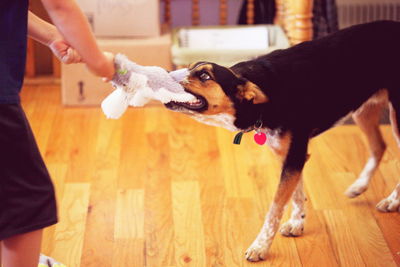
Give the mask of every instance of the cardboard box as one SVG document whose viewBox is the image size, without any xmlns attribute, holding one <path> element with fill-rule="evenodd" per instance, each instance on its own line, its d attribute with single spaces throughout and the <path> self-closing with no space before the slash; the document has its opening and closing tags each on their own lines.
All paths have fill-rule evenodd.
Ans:
<svg viewBox="0 0 400 267">
<path fill-rule="evenodd" d="M 98 37 L 151 37 L 160 35 L 160 9 L 159 0 L 78 0 L 77 2 L 88 19 L 94 33 Z"/>
<path fill-rule="evenodd" d="M 112 85 L 102 82 L 101 79 L 91 74 L 83 64 L 75 64 L 67 65 L 63 64 L 61 70 L 61 79 L 62 101 L 63 105 L 78 106 L 82 106 L 99 105 L 104 98 L 113 91 Z M 171 38 L 170 34 L 163 34 L 162 36 L 144 39 L 99 39 L 98 44 L 103 51 L 108 51 L 114 53 L 120 53 L 124 54 L 131 60 L 141 65 L 154 66 L 159 66 L 164 68 L 169 71 L 172 70 L 171 53 Z"/>
</svg>

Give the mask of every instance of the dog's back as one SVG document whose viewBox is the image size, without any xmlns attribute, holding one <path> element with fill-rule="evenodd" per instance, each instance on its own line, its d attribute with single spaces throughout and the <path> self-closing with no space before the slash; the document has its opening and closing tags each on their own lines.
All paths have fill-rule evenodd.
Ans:
<svg viewBox="0 0 400 267">
<path fill-rule="evenodd" d="M 232 67 L 233 70 L 257 84 L 271 100 L 269 110 L 273 110 L 274 116 L 281 116 L 280 120 L 290 124 L 301 122 L 305 128 L 304 118 L 308 118 L 309 127 L 317 129 L 317 133 L 322 132 L 335 124 L 339 119 L 356 110 L 373 95 L 383 88 L 387 88 L 389 92 L 389 98 L 395 110 L 400 114 L 400 62 L 400 22 L 386 21 L 379 21 L 351 27 L 320 39 L 309 42 L 305 42 L 285 50 L 280 50 L 250 61 L 240 63 Z M 265 72 L 265 82 L 260 80 L 260 72 Z M 400 121 L 399 114 L 396 121 Z M 290 129 L 292 125 L 288 125 Z"/>
</svg>

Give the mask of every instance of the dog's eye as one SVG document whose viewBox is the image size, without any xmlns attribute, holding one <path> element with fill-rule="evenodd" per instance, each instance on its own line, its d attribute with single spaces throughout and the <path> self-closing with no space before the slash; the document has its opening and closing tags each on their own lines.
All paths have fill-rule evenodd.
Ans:
<svg viewBox="0 0 400 267">
<path fill-rule="evenodd" d="M 204 72 L 204 73 L 201 74 L 200 77 L 199 77 L 202 82 L 206 81 L 211 79 L 211 76 L 208 74 Z"/>
</svg>

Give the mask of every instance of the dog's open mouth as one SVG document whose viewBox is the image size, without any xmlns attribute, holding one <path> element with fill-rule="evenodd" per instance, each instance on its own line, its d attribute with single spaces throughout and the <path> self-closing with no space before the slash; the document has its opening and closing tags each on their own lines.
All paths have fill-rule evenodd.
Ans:
<svg viewBox="0 0 400 267">
<path fill-rule="evenodd" d="M 181 108 L 186 108 L 184 109 L 195 111 L 199 111 L 203 110 L 207 108 L 207 102 L 204 97 L 194 94 L 190 92 L 192 94 L 196 97 L 195 100 L 191 101 L 185 102 L 172 101 L 165 104 L 166 107 L 172 110 L 177 110 Z"/>
</svg>

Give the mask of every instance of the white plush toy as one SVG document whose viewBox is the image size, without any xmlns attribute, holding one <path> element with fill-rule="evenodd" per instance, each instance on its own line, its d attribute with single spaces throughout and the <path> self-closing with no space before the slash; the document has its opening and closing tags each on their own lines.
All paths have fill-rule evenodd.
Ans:
<svg viewBox="0 0 400 267">
<path fill-rule="evenodd" d="M 107 118 L 117 119 L 124 113 L 129 105 L 137 107 L 143 106 L 151 100 L 157 100 L 163 103 L 167 103 L 172 101 L 187 102 L 195 100 L 193 95 L 185 92 L 183 87 L 178 83 L 186 78 L 188 74 L 188 69 L 183 69 L 175 71 L 169 73 L 161 67 L 151 66 L 141 66 L 131 61 L 125 56 L 121 54 L 117 54 L 114 59 L 116 73 L 110 83 L 117 89 L 102 101 L 101 107 Z"/>
</svg>

